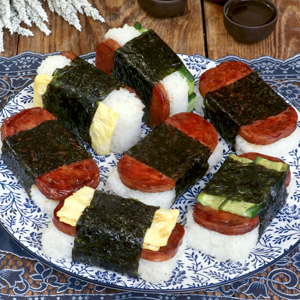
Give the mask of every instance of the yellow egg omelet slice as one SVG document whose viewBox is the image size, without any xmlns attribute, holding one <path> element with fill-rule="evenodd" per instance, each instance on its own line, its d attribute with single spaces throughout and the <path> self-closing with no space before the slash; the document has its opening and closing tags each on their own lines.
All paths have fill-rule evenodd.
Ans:
<svg viewBox="0 0 300 300">
<path fill-rule="evenodd" d="M 110 153 L 111 140 L 114 129 L 117 121 L 118 115 L 116 112 L 111 109 L 106 105 L 104 103 L 100 102 L 93 118 L 89 133 L 91 137 L 92 144 L 92 148 L 100 155 L 106 155 Z"/>
<path fill-rule="evenodd" d="M 33 105 L 36 107 L 43 107 L 42 99 L 42 95 L 44 94 L 46 90 L 48 85 L 52 79 L 52 76 L 50 75 L 46 75 L 42 74 L 44 75 L 38 75 L 35 77 L 34 86 Z"/>
<path fill-rule="evenodd" d="M 143 248 L 148 249 L 154 251 L 158 251 L 160 247 L 166 246 L 170 235 L 176 224 L 179 216 L 179 209 L 161 209 L 156 210 L 150 229 L 149 227 L 146 233 L 144 240 Z"/>
<path fill-rule="evenodd" d="M 57 216 L 58 216 L 60 221 L 68 224 L 75 227 L 77 222 L 81 215 L 84 209 L 88 206 L 89 206 L 93 198 L 95 189 L 85 186 L 67 198 L 65 199 L 63 207 L 57 212 Z"/>
</svg>

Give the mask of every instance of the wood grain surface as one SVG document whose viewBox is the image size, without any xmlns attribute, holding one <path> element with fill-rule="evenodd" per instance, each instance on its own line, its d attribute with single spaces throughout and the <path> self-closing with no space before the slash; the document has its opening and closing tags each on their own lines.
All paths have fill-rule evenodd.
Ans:
<svg viewBox="0 0 300 300">
<path fill-rule="evenodd" d="M 224 27 L 222 11 L 223 11 L 223 6 L 212 3 L 206 0 L 204 0 L 204 7 L 205 23 L 207 43 L 207 56 L 212 59 L 217 59 L 232 54 L 243 58 L 250 59 L 259 57 L 265 55 L 284 60 L 300 52 L 300 0 L 273 0 L 279 10 L 279 17 L 274 31 L 269 37 L 262 41 L 257 43 L 249 44 L 238 42 L 229 35 Z"/>
<path fill-rule="evenodd" d="M 30 51 L 42 53 L 51 53 L 57 51 L 70 50 L 80 55 L 95 51 L 97 44 L 104 40 L 104 36 L 108 29 L 126 24 L 133 25 L 137 20 L 146 28 L 152 28 L 167 42 L 176 53 L 191 54 L 199 54 L 212 59 L 220 58 L 230 54 L 236 55 L 243 58 L 250 59 L 266 55 L 284 60 L 300 52 L 300 0 L 273 0 L 279 10 L 279 18 L 274 32 L 266 39 L 258 43 L 246 44 L 235 41 L 226 31 L 223 22 L 223 6 L 204 0 L 189 0 L 184 13 L 180 16 L 172 18 L 160 19 L 151 17 L 142 10 L 136 0 L 90 0 L 91 4 L 98 9 L 100 13 L 105 19 L 107 23 L 101 23 L 83 15 L 78 15 L 82 26 L 82 31 L 78 31 L 56 14 L 50 12 L 45 2 L 43 4 L 49 18 L 48 28 L 51 30 L 51 34 L 47 36 L 34 26 L 31 28 L 35 36 L 30 37 L 23 37 L 16 34 L 10 35 L 7 29 L 4 29 L 4 42 L 5 52 L 0 53 L 0 55 L 9 57 L 25 51 Z"/>
</svg>

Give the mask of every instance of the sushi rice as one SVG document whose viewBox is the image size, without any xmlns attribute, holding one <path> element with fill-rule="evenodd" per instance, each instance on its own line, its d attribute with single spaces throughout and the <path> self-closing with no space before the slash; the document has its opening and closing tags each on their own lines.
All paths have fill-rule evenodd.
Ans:
<svg viewBox="0 0 300 300">
<path fill-rule="evenodd" d="M 223 142 L 219 141 L 214 151 L 210 156 L 208 160 L 209 167 L 208 172 L 218 163 L 222 160 L 223 156 L 223 146 L 224 148 Z"/>
<path fill-rule="evenodd" d="M 74 245 L 74 240 L 75 238 L 64 233 L 57 229 L 53 223 L 54 222 L 50 222 L 47 227 L 43 230 L 42 235 L 41 241 L 42 247 L 42 252 L 46 255 L 50 257 L 54 260 L 64 260 L 67 262 L 72 262 L 72 249 Z"/>
<path fill-rule="evenodd" d="M 248 257 L 250 252 L 255 246 L 258 240 L 259 232 L 258 233 L 259 225 L 252 231 L 242 235 L 227 235 L 223 234 L 204 228 L 194 221 L 193 212 L 189 211 L 187 215 L 186 233 L 187 247 L 189 247 L 202 252 L 203 253 L 214 257 L 218 260 L 223 261 L 230 260 L 233 262 L 241 262 L 245 261 Z"/>
<path fill-rule="evenodd" d="M 53 212 L 59 202 L 58 200 L 53 200 L 49 199 L 43 195 L 35 184 L 33 184 L 31 188 L 31 199 L 38 208 L 40 208 L 41 212 L 46 214 L 50 216 L 51 217 L 53 216 Z"/>
<path fill-rule="evenodd" d="M 144 259 L 140 259 L 138 273 L 141 277 L 143 279 L 146 281 L 154 283 L 162 283 L 162 281 L 167 281 L 171 276 L 173 271 L 177 265 L 177 261 L 181 259 L 183 257 L 185 249 L 186 249 L 186 240 L 185 236 L 184 236 L 182 244 L 179 248 L 177 254 L 172 258 L 166 261 L 158 262 L 149 261 Z"/>
<path fill-rule="evenodd" d="M 118 114 L 117 122 L 114 129 L 111 140 L 111 150 L 112 152 L 120 154 L 127 150 L 138 142 L 141 136 L 142 130 L 142 124 L 143 110 L 144 106 L 142 102 L 136 97 L 134 93 L 130 93 L 127 89 L 121 88 L 121 89 L 112 91 L 104 100 L 103 103 Z"/>
<path fill-rule="evenodd" d="M 136 199 L 148 205 L 158 206 L 162 208 L 170 208 L 173 204 L 175 200 L 175 194 L 176 196 L 175 188 L 169 191 L 164 192 L 150 193 L 142 192 L 137 190 L 133 190 L 125 186 L 121 181 L 117 171 L 117 167 L 114 167 L 108 177 L 106 187 L 108 191 L 112 191 L 116 194 L 125 198 L 131 198 Z"/>
<path fill-rule="evenodd" d="M 300 129 L 297 127 L 293 133 L 287 137 L 283 138 L 278 141 L 268 145 L 262 145 L 252 144 L 243 139 L 240 135 L 237 135 L 236 140 L 235 138 L 236 150 L 237 155 L 248 152 L 256 152 L 270 156 L 281 157 L 285 155 L 294 149 L 298 147 L 300 138 Z"/>
<path fill-rule="evenodd" d="M 123 28 L 115 28 L 109 29 L 107 33 L 105 35 L 105 40 L 110 39 L 112 39 L 116 41 L 121 47 L 125 45 L 126 43 L 132 39 L 141 35 L 141 33 L 132 26 L 128 26 L 126 23 Z"/>
<path fill-rule="evenodd" d="M 173 73 L 164 78 L 161 82 L 165 89 L 167 93 L 170 104 L 170 116 L 182 112 L 186 112 L 188 107 L 188 92 L 189 88 L 187 84 L 186 79 L 182 77 L 178 71 L 177 71 Z"/>
<path fill-rule="evenodd" d="M 58 68 L 62 68 L 70 64 L 71 60 L 62 55 L 55 55 L 47 57 L 45 60 L 43 60 L 41 64 L 37 69 L 37 74 L 40 75 L 52 75 L 54 71 Z"/>
</svg>

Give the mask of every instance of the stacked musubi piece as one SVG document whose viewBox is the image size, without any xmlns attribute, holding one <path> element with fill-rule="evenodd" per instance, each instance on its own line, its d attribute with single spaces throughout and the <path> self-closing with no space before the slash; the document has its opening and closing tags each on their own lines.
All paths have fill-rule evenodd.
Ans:
<svg viewBox="0 0 300 300">
<path fill-rule="evenodd" d="M 160 282 L 169 278 L 185 248 L 184 241 L 184 227 L 178 223 L 179 209 L 161 209 L 157 206 L 147 205 L 134 199 L 122 197 L 97 190 L 88 187 L 84 187 L 65 200 L 64 204 L 59 204 L 54 212 L 52 224 L 43 232 L 42 241 L 43 252 L 53 258 L 70 260 L 95 266 L 121 273 L 134 278 L 140 277 L 151 282 Z M 61 242 L 64 241 L 63 248 Z"/>
<path fill-rule="evenodd" d="M 289 104 L 277 93 L 259 76 L 258 72 L 253 71 L 249 66 L 242 62 L 234 61 L 227 61 L 214 68 L 208 70 L 201 75 L 199 82 L 199 90 L 204 99 L 203 106 L 204 115 L 214 126 L 222 138 L 239 154 L 247 152 L 258 152 L 267 155 L 279 157 L 283 156 L 297 147 L 300 137 L 300 132 L 297 127 L 298 115 L 295 109 Z"/>
<path fill-rule="evenodd" d="M 65 51 L 58 55 L 46 58 L 42 63 L 35 81 L 34 105 L 43 107 L 56 116 L 80 141 L 89 146 L 99 155 L 107 155 L 112 152 L 120 154 L 132 146 L 140 139 L 143 111 L 144 106 L 141 101 L 132 90 L 128 90 L 124 84 L 73 53 Z M 48 70 L 49 64 L 60 66 L 47 74 Z M 61 67 L 62 58 L 66 61 L 66 65 Z M 42 90 L 41 85 L 44 86 Z"/>
<path fill-rule="evenodd" d="M 165 208 L 169 208 L 173 205 L 174 201 L 180 197 L 199 180 L 206 174 L 209 168 L 209 159 L 215 155 L 216 149 L 218 142 L 218 135 L 214 127 L 206 120 L 197 114 L 189 112 L 175 114 L 156 127 L 142 140 L 127 151 L 119 161 L 117 167 L 109 176 L 108 180 L 109 188 L 124 197 L 131 195 L 148 204 L 153 203 Z"/>
<path fill-rule="evenodd" d="M 56 206 L 58 201 L 62 201 L 79 189 L 84 186 L 95 188 L 100 184 L 100 175 L 98 167 L 88 152 L 80 143 L 63 125 L 56 117 L 44 109 L 39 107 L 35 108 L 25 109 L 18 113 L 4 120 L 1 129 L 2 151 L 2 158 L 4 162 L 14 174 L 20 182 L 30 197 L 34 198 L 36 191 L 40 191 L 42 196 L 46 197 L 51 209 Z"/>
<path fill-rule="evenodd" d="M 158 125 L 171 116 L 181 112 L 192 111 L 196 98 L 194 91 L 194 85 L 195 79 L 175 52 L 151 29 L 145 29 L 139 23 L 135 23 L 133 27 L 126 25 L 122 28 L 114 28 L 109 30 L 105 36 L 106 40 L 98 45 L 96 51 L 96 66 L 100 69 L 110 74 L 133 89 L 141 99 L 145 106 L 145 110 L 143 121 L 152 128 Z"/>
<path fill-rule="evenodd" d="M 206 254 L 211 255 L 220 260 L 230 260 L 234 262 L 243 261 L 247 259 L 250 253 L 269 224 L 286 203 L 287 195 L 287 186 L 289 183 L 289 165 L 275 158 L 253 153 L 251 154 L 245 154 L 240 157 L 230 154 L 217 172 L 197 197 L 197 203 L 194 208 L 192 213 L 188 213 L 187 230 L 187 238 L 189 246 Z"/>
</svg>

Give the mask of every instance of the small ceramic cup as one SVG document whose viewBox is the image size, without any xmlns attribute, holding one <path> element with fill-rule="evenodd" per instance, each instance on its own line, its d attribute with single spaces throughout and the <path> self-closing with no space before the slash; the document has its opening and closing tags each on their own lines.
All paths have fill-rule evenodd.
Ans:
<svg viewBox="0 0 300 300">
<path fill-rule="evenodd" d="M 187 0 L 138 0 L 138 2 L 141 8 L 150 15 L 157 18 L 164 18 L 173 17 L 181 14 L 184 12 L 186 4 L 187 4 Z"/>
<path fill-rule="evenodd" d="M 229 0 L 209 0 L 210 2 L 223 5 L 224 4 Z"/>
<path fill-rule="evenodd" d="M 268 0 L 229 0 L 225 5 L 223 9 L 223 14 L 224 24 L 227 31 L 232 37 L 238 41 L 246 43 L 253 43 L 258 42 L 268 37 L 273 31 L 277 22 L 278 16 L 278 9 L 272 1 Z"/>
</svg>

